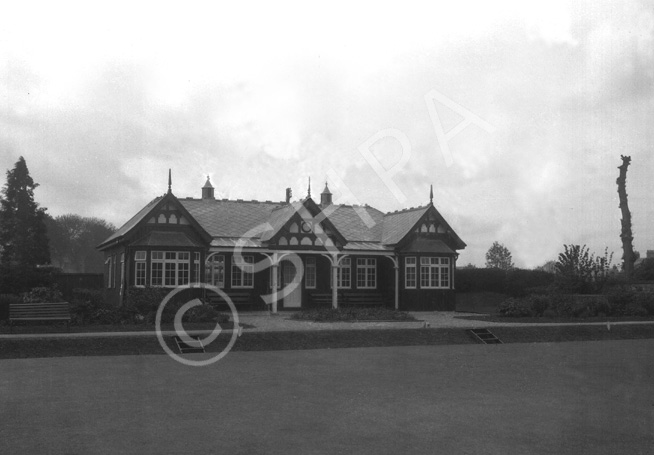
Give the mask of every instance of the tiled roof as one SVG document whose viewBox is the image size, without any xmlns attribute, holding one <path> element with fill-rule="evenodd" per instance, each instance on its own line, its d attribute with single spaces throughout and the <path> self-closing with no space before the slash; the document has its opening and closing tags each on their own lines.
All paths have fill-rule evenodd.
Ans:
<svg viewBox="0 0 654 455">
<path fill-rule="evenodd" d="M 128 232 L 140 222 L 152 209 L 163 197 L 157 197 L 148 204 L 129 220 L 114 233 L 100 245 L 106 244 L 122 236 Z"/>
<path fill-rule="evenodd" d="M 181 232 L 169 232 L 151 231 L 148 235 L 134 243 L 135 246 L 159 246 L 182 247 L 196 247 L 200 245 L 192 240 L 185 234 Z"/>
<path fill-rule="evenodd" d="M 368 206 L 360 206 L 340 205 L 334 210 L 330 212 L 330 208 L 326 209 L 329 219 L 340 233 L 349 241 L 380 241 L 384 220 L 384 214 L 378 210 Z"/>
<path fill-rule="evenodd" d="M 386 214 L 384 220 L 383 231 L 381 241 L 385 244 L 395 244 L 399 242 L 426 212 L 429 206 L 421 207 L 408 209 L 401 211 Z"/>
<path fill-rule="evenodd" d="M 203 199 L 179 198 L 179 202 L 197 222 L 213 239 L 212 246 L 234 247 L 239 238 L 248 237 L 248 246 L 256 247 L 268 240 L 286 224 L 296 211 L 304 208 L 303 203 L 287 204 L 283 202 Z M 324 213 L 346 242 L 345 249 L 351 249 L 384 251 L 401 241 L 432 206 L 417 207 L 387 214 L 368 206 L 334 205 L 325 209 Z M 102 244 L 105 244 L 124 235 L 136 226 L 154 207 L 163 198 L 159 197 L 152 201 Z M 252 231 L 269 223 L 274 228 L 270 231 Z M 458 245 L 465 246 L 455 233 L 451 232 Z"/>
<path fill-rule="evenodd" d="M 213 237 L 241 237 L 254 228 L 269 221 L 271 213 L 281 203 L 250 201 L 184 199 L 178 200 L 203 228 Z"/>
</svg>

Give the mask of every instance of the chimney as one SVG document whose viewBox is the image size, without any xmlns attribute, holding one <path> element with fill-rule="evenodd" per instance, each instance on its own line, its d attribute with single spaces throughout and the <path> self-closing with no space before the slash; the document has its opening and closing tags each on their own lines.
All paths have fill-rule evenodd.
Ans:
<svg viewBox="0 0 654 455">
<path fill-rule="evenodd" d="M 202 198 L 203 200 L 208 199 L 214 199 L 214 188 L 211 183 L 210 180 L 209 176 L 207 176 L 207 180 L 205 184 L 202 188 Z"/>
<path fill-rule="evenodd" d="M 292 196 L 292 192 L 291 188 L 287 188 L 286 191 L 286 203 L 289 204 Z"/>
<path fill-rule="evenodd" d="M 324 208 L 330 205 L 332 205 L 332 194 L 330 191 L 326 182 L 325 188 L 321 194 L 321 202 L 320 204 L 322 208 Z"/>
</svg>

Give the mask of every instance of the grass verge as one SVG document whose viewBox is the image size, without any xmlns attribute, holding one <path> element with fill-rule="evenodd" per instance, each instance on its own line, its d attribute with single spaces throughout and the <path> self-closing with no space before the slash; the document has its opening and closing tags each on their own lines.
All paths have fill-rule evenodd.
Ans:
<svg viewBox="0 0 654 455">
<path fill-rule="evenodd" d="M 408 346 L 431 345 L 469 344 L 475 343 L 466 330 L 449 328 L 445 329 L 413 329 L 347 330 L 292 332 L 245 332 L 234 345 L 232 351 L 252 351 L 330 349 L 362 347 Z M 133 355 L 164 354 L 163 350 L 154 336 L 111 338 L 0 339 L 0 359 L 78 356 Z M 610 331 L 604 326 L 501 327 L 495 327 L 490 330 L 505 343 L 518 343 L 639 339 L 654 339 L 654 324 L 612 326 Z M 229 340 L 229 335 L 223 333 L 218 339 L 207 347 L 207 352 L 220 352 Z M 173 352 L 177 352 L 171 337 L 166 337 L 166 342 Z"/>
</svg>

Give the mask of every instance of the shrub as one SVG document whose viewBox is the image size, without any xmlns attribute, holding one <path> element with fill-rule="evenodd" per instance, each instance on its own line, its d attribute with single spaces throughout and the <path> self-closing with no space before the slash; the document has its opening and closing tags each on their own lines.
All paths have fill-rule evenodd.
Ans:
<svg viewBox="0 0 654 455">
<path fill-rule="evenodd" d="M 156 312 L 159 305 L 170 291 L 169 289 L 158 287 L 133 287 L 128 290 L 126 301 L 128 306 L 134 309 L 136 313 L 145 317 Z"/>
<path fill-rule="evenodd" d="M 50 287 L 37 287 L 33 288 L 28 292 L 24 293 L 22 297 L 24 303 L 43 303 L 60 302 L 64 301 L 62 293 L 58 290 L 56 286 L 52 286 Z"/>
<path fill-rule="evenodd" d="M 342 307 L 335 309 L 331 308 L 325 309 L 315 309 L 294 313 L 290 318 L 300 320 L 310 320 L 320 322 L 344 322 L 348 321 L 397 320 L 414 320 L 415 318 L 406 312 L 383 308 L 362 308 Z"/>
<path fill-rule="evenodd" d="M 534 316 L 542 316 L 549 307 L 550 305 L 550 298 L 545 295 L 530 295 L 529 299 L 531 310 Z"/>
<path fill-rule="evenodd" d="M 531 307 L 529 303 L 526 299 L 510 298 L 499 304 L 498 311 L 501 316 L 512 317 L 528 317 L 533 315 Z"/>
<path fill-rule="evenodd" d="M 228 322 L 231 318 L 227 315 L 219 312 L 212 306 L 208 304 L 203 304 L 191 308 L 183 315 L 182 322 L 216 322 L 221 323 Z"/>
</svg>

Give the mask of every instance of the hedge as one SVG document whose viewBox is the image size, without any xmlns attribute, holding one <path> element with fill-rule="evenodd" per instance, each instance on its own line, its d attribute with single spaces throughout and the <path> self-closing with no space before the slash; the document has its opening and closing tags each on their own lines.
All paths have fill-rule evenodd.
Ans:
<svg viewBox="0 0 654 455">
<path fill-rule="evenodd" d="M 538 290 L 543 291 L 554 283 L 554 275 L 547 272 L 535 270 L 514 269 L 507 271 L 496 268 L 465 268 L 456 270 L 455 284 L 458 292 L 492 292 L 505 294 L 513 296 L 523 296 Z"/>
</svg>

